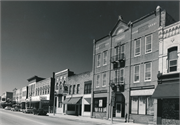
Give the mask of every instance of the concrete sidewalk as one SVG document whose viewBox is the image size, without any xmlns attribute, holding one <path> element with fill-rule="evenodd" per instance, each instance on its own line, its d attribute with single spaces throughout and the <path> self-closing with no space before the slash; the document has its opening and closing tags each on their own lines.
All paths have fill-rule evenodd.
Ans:
<svg viewBox="0 0 180 125">
<path fill-rule="evenodd" d="M 58 114 L 53 115 L 53 113 L 50 113 L 46 114 L 50 116 L 48 117 L 57 117 L 58 119 L 58 117 L 66 119 L 72 119 L 82 121 L 89 121 L 94 123 L 98 123 L 102 124 L 111 125 L 111 120 L 99 119 L 87 117 L 79 116 L 68 115 Z M 147 125 L 145 124 L 141 124 L 129 122 L 130 123 L 125 123 L 124 121 L 120 121 L 116 119 L 113 120 L 113 125 Z"/>
</svg>

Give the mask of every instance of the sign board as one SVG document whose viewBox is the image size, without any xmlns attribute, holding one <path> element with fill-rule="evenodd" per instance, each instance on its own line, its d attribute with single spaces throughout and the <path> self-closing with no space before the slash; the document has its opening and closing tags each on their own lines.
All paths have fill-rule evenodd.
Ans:
<svg viewBox="0 0 180 125">
<path fill-rule="evenodd" d="M 103 100 L 99 100 L 99 107 L 100 107 L 104 106 L 101 104 L 103 104 Z"/>
<path fill-rule="evenodd" d="M 131 91 L 131 96 L 145 95 L 152 95 L 155 89 L 146 89 L 144 90 L 135 90 Z"/>
<path fill-rule="evenodd" d="M 42 96 L 41 95 L 40 100 L 47 100 L 47 97 L 46 96 Z"/>
</svg>

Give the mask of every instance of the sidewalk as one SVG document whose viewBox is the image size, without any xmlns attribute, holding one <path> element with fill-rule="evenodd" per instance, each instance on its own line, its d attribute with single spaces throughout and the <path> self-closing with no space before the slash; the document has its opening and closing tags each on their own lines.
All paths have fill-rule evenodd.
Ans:
<svg viewBox="0 0 180 125">
<path fill-rule="evenodd" d="M 111 121 L 110 120 L 100 119 L 93 118 L 80 116 L 66 115 L 61 114 L 57 114 L 53 115 L 53 113 L 50 113 L 46 114 L 50 116 L 48 117 L 57 117 L 58 118 L 59 117 L 67 119 L 72 119 L 82 121 L 89 121 L 95 123 L 99 123 L 109 125 L 111 125 Z M 113 125 L 147 125 L 145 124 L 131 123 L 133 122 L 126 123 L 122 121 L 118 121 L 116 118 L 114 121 L 113 119 Z"/>
</svg>

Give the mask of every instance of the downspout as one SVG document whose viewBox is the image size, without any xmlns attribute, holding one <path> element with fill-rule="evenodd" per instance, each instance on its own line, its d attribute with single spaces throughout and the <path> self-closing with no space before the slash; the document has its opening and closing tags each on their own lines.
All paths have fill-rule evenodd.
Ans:
<svg viewBox="0 0 180 125">
<path fill-rule="evenodd" d="M 111 77 L 111 62 L 112 48 L 112 39 L 111 30 L 109 34 L 110 38 L 110 43 L 111 41 L 110 46 L 110 52 L 109 56 L 110 60 L 110 64 L 109 68 L 110 66 L 109 70 L 110 68 L 109 73 L 109 105 L 108 103 L 109 107 L 109 114 L 108 112 L 109 115 L 109 119 L 110 117 L 112 121 L 112 119 L 111 116 L 112 118 L 111 113 L 112 115 L 111 111 L 112 113 L 111 108 L 111 89 L 110 85 Z"/>
<path fill-rule="evenodd" d="M 130 100 L 131 102 L 130 95 L 130 91 L 131 77 L 131 60 L 132 46 L 132 22 L 131 21 L 129 22 L 130 28 L 130 55 L 129 68 L 129 90 L 128 88 L 129 92 L 129 107 L 128 111 L 129 109 L 128 114 L 128 123 L 130 119 Z"/>
<path fill-rule="evenodd" d="M 96 43 L 96 41 L 94 38 L 93 43 L 93 59 L 92 72 L 92 82 L 91 95 L 91 119 L 93 116 L 93 106 L 94 92 L 94 81 L 95 67 L 94 69 L 95 65 L 95 59 L 96 45 L 95 47 Z"/>
</svg>

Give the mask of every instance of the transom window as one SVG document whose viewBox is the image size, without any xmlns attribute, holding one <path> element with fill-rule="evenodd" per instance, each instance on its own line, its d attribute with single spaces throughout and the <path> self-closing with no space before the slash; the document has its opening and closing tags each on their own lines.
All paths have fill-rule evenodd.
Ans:
<svg viewBox="0 0 180 125">
<path fill-rule="evenodd" d="M 151 62 L 147 63 L 144 64 L 145 68 L 145 81 L 150 81 L 151 79 L 151 69 L 152 65 L 151 67 Z"/>
<path fill-rule="evenodd" d="M 178 60 L 177 51 L 177 47 L 173 47 L 169 49 L 168 50 L 168 58 L 169 62 L 168 66 L 169 64 L 169 70 L 168 68 L 169 72 L 177 71 L 177 58 Z"/>
<path fill-rule="evenodd" d="M 145 52 L 148 53 L 152 51 L 152 35 L 149 35 L 145 37 Z"/>
<path fill-rule="evenodd" d="M 136 65 L 135 67 L 134 65 L 134 82 L 139 82 L 140 78 L 140 65 Z"/>
<path fill-rule="evenodd" d="M 135 55 L 135 56 L 139 56 L 140 54 L 141 41 L 141 39 L 137 39 L 136 41 L 135 39 L 135 51 L 134 49 L 135 53 L 134 51 Z"/>
</svg>

